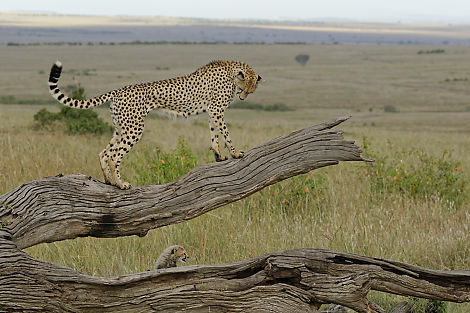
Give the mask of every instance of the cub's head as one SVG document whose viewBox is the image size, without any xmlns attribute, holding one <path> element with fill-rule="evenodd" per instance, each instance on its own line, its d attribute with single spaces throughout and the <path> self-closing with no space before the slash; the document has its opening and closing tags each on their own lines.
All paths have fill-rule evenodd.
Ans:
<svg viewBox="0 0 470 313">
<path fill-rule="evenodd" d="M 234 82 L 236 86 L 236 92 L 240 100 L 245 100 L 248 95 L 256 90 L 258 83 L 263 82 L 263 80 L 260 75 L 255 74 L 253 70 L 249 66 L 245 66 L 236 70 L 235 72 Z"/>
<path fill-rule="evenodd" d="M 172 247 L 171 255 L 171 259 L 176 261 L 174 262 L 176 263 L 177 261 L 186 262 L 188 256 L 185 250 L 182 246 L 177 245 L 177 246 Z"/>
</svg>

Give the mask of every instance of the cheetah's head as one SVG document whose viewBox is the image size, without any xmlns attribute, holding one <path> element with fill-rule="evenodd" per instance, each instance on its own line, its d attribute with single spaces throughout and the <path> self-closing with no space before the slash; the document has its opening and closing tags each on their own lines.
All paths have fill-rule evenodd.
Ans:
<svg viewBox="0 0 470 313">
<path fill-rule="evenodd" d="M 188 256 L 185 250 L 182 246 L 174 246 L 171 252 L 172 257 L 177 261 L 186 262 Z"/>
<path fill-rule="evenodd" d="M 248 95 L 256 90 L 258 83 L 264 80 L 258 75 L 254 73 L 254 71 L 249 68 L 245 69 L 239 71 L 235 76 L 234 80 L 236 87 L 236 92 L 240 100 L 244 100 Z"/>
</svg>

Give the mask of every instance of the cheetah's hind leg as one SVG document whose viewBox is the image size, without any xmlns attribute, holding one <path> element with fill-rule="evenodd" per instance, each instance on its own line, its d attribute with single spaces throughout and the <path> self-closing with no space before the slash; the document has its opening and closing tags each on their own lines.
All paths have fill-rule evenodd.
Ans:
<svg viewBox="0 0 470 313">
<path fill-rule="evenodd" d="M 118 142 L 120 141 L 120 136 L 118 130 L 116 129 L 111 140 L 106 147 L 99 155 L 100 162 L 101 168 L 103 172 L 104 180 L 106 184 L 116 185 L 116 184 L 111 173 L 111 171 L 108 162 L 111 153 L 110 149 Z"/>
<path fill-rule="evenodd" d="M 118 140 L 114 146 L 110 148 L 108 163 L 111 174 L 113 180 L 113 184 L 121 189 L 128 189 L 132 187 L 129 182 L 122 181 L 119 170 L 120 164 L 123 158 L 140 139 L 142 137 L 143 127 L 144 127 L 143 118 L 139 119 L 140 120 L 127 121 L 127 127 L 125 128 L 118 126 L 120 133 L 119 142 Z"/>
</svg>

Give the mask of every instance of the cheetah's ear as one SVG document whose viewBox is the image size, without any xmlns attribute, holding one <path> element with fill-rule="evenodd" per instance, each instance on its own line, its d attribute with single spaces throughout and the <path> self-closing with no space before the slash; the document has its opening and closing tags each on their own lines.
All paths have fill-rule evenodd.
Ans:
<svg viewBox="0 0 470 313">
<path fill-rule="evenodd" d="M 257 82 L 262 83 L 266 81 L 259 75 L 258 74 Z"/>
<path fill-rule="evenodd" d="M 176 250 L 178 250 L 176 248 L 172 248 L 171 253 L 172 254 L 176 254 Z"/>
<path fill-rule="evenodd" d="M 237 78 L 243 81 L 245 79 L 244 74 L 241 70 L 237 75 Z"/>
</svg>

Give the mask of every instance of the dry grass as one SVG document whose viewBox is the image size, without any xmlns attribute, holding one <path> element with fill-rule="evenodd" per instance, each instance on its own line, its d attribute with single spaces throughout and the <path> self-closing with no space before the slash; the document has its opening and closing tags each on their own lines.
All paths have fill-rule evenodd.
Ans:
<svg viewBox="0 0 470 313">
<path fill-rule="evenodd" d="M 324 248 L 401 261 L 437 269 L 469 270 L 470 266 L 470 207 L 467 200 L 458 210 L 450 209 L 442 202 L 429 199 L 413 199 L 396 193 L 376 200 L 364 172 L 365 164 L 346 163 L 309 174 L 318 179 L 323 178 L 323 191 L 317 194 L 314 188 L 302 194 L 301 206 L 294 202 L 283 206 L 275 185 L 236 203 L 218 209 L 188 222 L 151 231 L 145 238 L 130 237 L 114 239 L 79 238 L 75 240 L 40 245 L 26 250 L 35 257 L 65 265 L 92 275 L 111 276 L 143 271 L 151 268 L 159 253 L 170 244 L 182 244 L 190 253 L 190 264 L 210 264 L 236 261 L 279 250 L 306 247 Z M 284 103 L 297 109 L 289 112 L 272 112 L 229 110 L 227 116 L 234 143 L 243 148 L 251 147 L 275 136 L 340 115 L 352 114 L 353 118 L 342 126 L 347 138 L 360 141 L 363 136 L 369 138 L 372 148 L 382 154 L 392 154 L 391 147 L 408 150 L 417 147 L 436 157 L 446 150 L 452 150 L 452 157 L 462 163 L 462 175 L 470 182 L 470 146 L 467 139 L 470 128 L 468 123 L 469 113 L 463 111 L 468 85 L 446 85 L 439 81 L 450 75 L 470 75 L 469 62 L 463 62 L 468 56 L 459 52 L 469 48 L 450 48 L 452 55 L 431 56 L 427 63 L 414 56 L 416 48 L 404 47 L 342 47 L 308 46 L 300 48 L 312 54 L 314 63 L 302 69 L 293 59 L 299 47 L 267 47 L 274 52 L 263 56 L 259 46 L 211 46 L 213 54 L 247 60 L 268 81 L 248 100 L 257 103 Z M 32 129 L 32 115 L 42 107 L 31 105 L 2 105 L 0 110 L 0 193 L 4 193 L 22 183 L 50 175 L 80 173 L 101 177 L 97 155 L 109 140 L 106 136 L 68 136 L 60 132 L 39 132 Z M 204 64 L 209 57 L 209 48 L 194 46 L 194 58 L 175 58 L 176 46 L 157 47 L 124 47 L 114 50 L 109 47 L 78 48 L 60 47 L 60 54 L 72 68 L 96 68 L 99 76 L 80 77 L 89 95 L 138 80 L 152 80 L 191 71 L 195 64 Z M 179 137 L 183 137 L 201 162 L 208 162 L 209 132 L 205 118 L 187 121 L 173 121 L 151 117 L 147 121 L 144 136 L 125 161 L 123 172 L 132 178 L 133 170 L 126 166 L 139 155 L 158 146 L 167 151 L 175 148 Z M 27 80 L 27 97 L 38 98 L 47 93 L 44 77 L 36 73 L 38 68 L 47 68 L 51 60 L 39 56 L 54 55 L 51 47 L 35 47 L 35 57 L 22 63 L 10 53 L 11 64 L 0 77 L 0 95 L 12 94 L 20 96 Z M 171 67 L 168 71 L 146 70 L 145 61 L 151 57 L 147 49 L 173 51 L 158 59 L 159 64 Z M 384 306 L 390 306 L 400 299 L 376 293 L 372 297 Z M 448 312 L 467 312 L 470 308 L 467 304 L 448 306 Z M 392 103 L 398 107 L 399 113 L 383 113 L 383 105 Z M 302 192 L 294 179 L 281 183 L 286 188 Z M 105 56 L 111 53 L 123 62 L 114 63 Z M 127 82 L 116 77 L 135 72 Z M 33 47 L 21 47 L 17 52 L 28 54 Z M 99 114 L 109 120 L 106 109 L 98 109 Z M 418 75 L 415 69 L 421 66 L 423 73 Z M 124 62 L 125 54 L 134 55 Z M 14 63 L 21 69 L 16 73 Z M 85 52 L 89 57 L 79 56 Z"/>
</svg>

